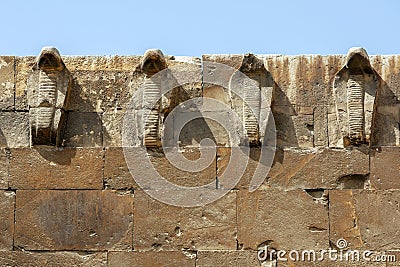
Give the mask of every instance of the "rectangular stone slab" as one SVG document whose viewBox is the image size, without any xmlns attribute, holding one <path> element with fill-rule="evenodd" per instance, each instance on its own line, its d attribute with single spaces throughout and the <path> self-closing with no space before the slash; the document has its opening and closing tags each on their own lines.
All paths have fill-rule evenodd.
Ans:
<svg viewBox="0 0 400 267">
<path fill-rule="evenodd" d="M 85 250 L 89 251 L 110 250 L 132 250 L 133 209 L 133 195 L 115 191 L 85 190 L 17 190 L 15 222 L 15 246 L 28 250 Z"/>
</svg>

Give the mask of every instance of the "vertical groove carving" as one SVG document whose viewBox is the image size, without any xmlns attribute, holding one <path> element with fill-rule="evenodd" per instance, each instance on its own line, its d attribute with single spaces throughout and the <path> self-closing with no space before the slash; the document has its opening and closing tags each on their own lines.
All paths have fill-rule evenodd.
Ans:
<svg viewBox="0 0 400 267">
<path fill-rule="evenodd" d="M 247 76 L 244 80 L 243 88 L 243 92 L 245 103 L 243 103 L 243 111 L 244 127 L 246 131 L 250 144 L 259 145 L 260 141 L 259 134 L 259 126 L 261 98 L 261 88 L 260 88 L 261 78 L 265 74 L 265 70 L 263 61 L 259 59 L 254 55 L 249 53 L 244 56 L 240 70 Z M 254 88 L 258 88 L 259 90 L 255 93 Z M 251 106 L 253 110 L 249 107 Z"/>
<path fill-rule="evenodd" d="M 375 72 L 371 66 L 367 52 L 362 48 L 357 47 L 349 49 L 346 59 L 346 63 L 340 71 L 336 75 L 333 86 L 333 90 L 335 99 L 337 123 L 337 135 L 331 136 L 330 146 L 339 147 L 366 145 L 370 145 L 370 140 L 372 120 L 373 105 L 377 87 Z"/>
<path fill-rule="evenodd" d="M 158 134 L 159 130 L 159 108 L 151 108 L 145 122 L 145 129 L 144 138 L 145 146 L 149 147 L 153 147 L 157 146 L 159 138 Z M 150 79 L 145 80 L 145 89 L 143 95 L 143 102 L 145 107 L 149 107 L 149 103 L 153 103 L 159 101 L 161 94 L 159 86 L 154 82 Z"/>
<path fill-rule="evenodd" d="M 70 78 L 65 66 L 57 49 L 49 47 L 44 47 L 37 59 L 28 83 L 28 97 L 31 131 L 32 145 L 60 145 L 61 139 L 61 134 L 65 118 L 64 114 L 67 106 L 69 83 Z"/>
<path fill-rule="evenodd" d="M 48 106 L 55 105 L 57 89 L 57 77 L 58 73 L 56 71 L 50 70 L 46 71 L 40 70 L 39 73 L 39 83 L 38 98 L 38 102 L 39 106 Z"/>
<path fill-rule="evenodd" d="M 160 103 L 161 93 L 160 85 L 150 78 L 160 71 L 166 68 L 166 62 L 163 54 L 160 50 L 156 49 L 150 49 L 145 52 L 141 64 L 141 70 L 146 76 L 144 87 L 145 89 L 143 93 L 143 107 L 147 110 L 148 114 L 144 126 L 144 145 L 147 147 L 155 147 L 159 146 L 160 142 L 160 137 L 159 133 L 160 125 L 160 108 L 159 101 Z M 155 107 L 150 104 L 152 103 L 158 103 Z"/>
<path fill-rule="evenodd" d="M 364 75 L 360 74 L 350 74 L 347 83 L 347 92 L 348 110 L 349 132 L 349 137 L 351 142 L 356 144 L 363 143 L 364 139 L 364 102 L 365 86 Z"/>
<path fill-rule="evenodd" d="M 249 86 L 245 86 L 244 88 L 245 100 L 248 105 L 246 105 L 245 103 L 244 108 L 244 115 L 245 129 L 250 140 L 258 140 L 258 136 L 259 130 L 257 118 L 259 118 L 259 109 L 255 108 L 255 113 L 257 113 L 258 114 L 253 114 L 253 113 L 249 106 L 255 107 L 259 107 L 260 103 L 260 95 L 258 94 L 254 94 L 254 90 L 249 90 Z"/>
</svg>

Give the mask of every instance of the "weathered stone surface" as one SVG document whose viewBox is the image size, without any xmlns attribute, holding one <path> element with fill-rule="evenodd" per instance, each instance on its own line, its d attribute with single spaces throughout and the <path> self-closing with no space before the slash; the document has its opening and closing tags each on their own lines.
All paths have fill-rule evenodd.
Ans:
<svg viewBox="0 0 400 267">
<path fill-rule="evenodd" d="M 103 136 L 108 136 L 106 132 L 103 134 L 101 119 L 101 114 L 93 112 L 69 112 L 64 135 L 64 145 L 70 147 L 103 147 Z"/>
<path fill-rule="evenodd" d="M 136 77 L 131 75 L 140 63 L 140 56 L 134 56 L 127 57 L 115 56 L 107 57 L 91 56 L 89 57 L 63 57 L 64 61 L 67 68 L 74 77 L 73 85 L 71 89 L 71 99 L 69 107 L 70 110 L 84 112 L 101 112 L 114 109 L 121 109 L 129 101 L 132 92 L 131 87 L 141 83 L 144 77 Z"/>
<path fill-rule="evenodd" d="M 400 189 L 400 161 L 398 160 L 400 155 L 400 148 L 396 147 L 384 147 L 378 148 L 370 151 L 371 173 L 370 175 L 371 179 L 371 187 L 375 189 Z"/>
<path fill-rule="evenodd" d="M 321 147 L 328 147 L 329 143 L 328 134 L 328 108 L 321 106 L 317 106 L 313 112 L 313 117 L 314 121 L 313 125 L 314 141 L 314 146 Z"/>
<path fill-rule="evenodd" d="M 275 154 L 274 164 L 269 174 L 268 185 L 275 187 L 281 187 L 286 189 L 301 188 L 307 189 L 330 188 L 363 188 L 366 186 L 369 170 L 369 159 L 368 155 L 356 149 L 350 150 L 322 149 L 313 150 L 285 149 L 283 150 L 277 150 Z"/>
<path fill-rule="evenodd" d="M 215 249 L 222 250 L 236 250 L 236 212 L 235 208 L 236 198 L 236 192 L 229 193 L 217 201 L 203 207 L 189 208 L 185 208 L 166 205 L 153 199 L 144 192 L 139 190 L 135 192 L 134 233 L 134 248 L 141 251 L 148 250 L 169 250 L 192 249 L 192 250 L 203 249 L 211 250 Z"/>
<path fill-rule="evenodd" d="M 36 57 L 32 56 L 27 57 L 16 57 L 16 73 L 15 96 L 15 110 L 29 110 L 28 104 L 27 93 L 28 74 L 32 72 L 32 67 L 34 66 Z"/>
<path fill-rule="evenodd" d="M 15 56 L 0 56 L 0 90 L 1 94 L 0 103 L 0 110 L 10 110 L 14 108 L 14 101 L 15 79 Z"/>
<path fill-rule="evenodd" d="M 0 146 L 3 147 L 13 148 L 18 147 L 30 147 L 30 139 L 29 120 L 28 113 L 24 112 L 0 112 Z"/>
<path fill-rule="evenodd" d="M 227 55 L 229 54 L 223 55 L 206 55 L 208 54 L 202 55 L 202 61 L 207 61 L 214 62 L 226 65 L 235 69 L 239 69 L 241 67 L 243 60 L 243 55 Z"/>
<path fill-rule="evenodd" d="M 276 84 L 274 91 L 274 95 L 275 105 L 287 106 L 294 105 L 307 106 L 314 107 L 319 105 L 323 106 L 329 103 L 325 91 L 330 87 L 329 83 L 336 73 L 343 66 L 344 56 L 311 56 L 266 56 L 264 64 L 273 77 Z"/>
<path fill-rule="evenodd" d="M 386 261 L 386 265 L 387 267 L 398 266 L 400 261 L 400 252 L 399 250 L 395 250 L 393 251 L 389 251 L 385 252 L 386 257 L 387 255 Z"/>
<path fill-rule="evenodd" d="M 109 252 L 108 257 L 108 267 L 131 267 L 154 266 L 160 266 L 171 267 L 175 266 L 190 267 L 194 267 L 195 265 L 196 253 L 188 251 L 189 252 L 177 251 L 163 251 L 155 252 L 151 251 L 143 252 L 136 251 L 132 252 Z"/>
<path fill-rule="evenodd" d="M 328 226 L 328 210 L 323 204 L 319 203 L 313 197 L 302 190 L 288 191 L 270 189 L 268 190 L 258 190 L 251 193 L 246 190 L 239 190 L 237 203 L 238 221 L 238 243 L 245 249 L 252 249 L 256 250 L 261 244 L 267 244 L 276 249 L 326 249 L 329 247 Z"/>
<path fill-rule="evenodd" d="M 104 178 L 106 186 L 113 189 L 138 189 L 139 187 L 134 180 L 127 166 L 126 160 L 129 160 L 133 174 L 142 177 L 151 177 L 148 172 L 140 170 L 134 166 L 141 163 L 137 158 L 139 155 L 139 148 L 129 148 L 129 157 L 125 158 L 124 153 L 122 148 L 107 148 L 105 154 Z M 147 153 L 155 170 L 163 177 L 169 181 L 175 184 L 188 187 L 203 185 L 210 183 L 213 183 L 212 189 L 216 187 L 216 159 L 212 160 L 209 166 L 202 170 L 195 172 L 181 170 L 171 164 L 164 154 L 159 150 L 148 150 Z M 190 161 L 195 161 L 200 157 L 201 153 L 199 149 L 193 148 L 188 148 L 182 151 L 182 155 Z"/>
<path fill-rule="evenodd" d="M 96 267 L 107 267 L 107 253 L 103 252 L 102 253 L 66 252 L 31 252 L 11 251 L 13 252 L 0 251 L 0 266 L 20 267 L 43 266 L 48 266 L 61 267 L 65 266 Z"/>
<path fill-rule="evenodd" d="M 117 189 L 137 189 L 140 187 L 136 183 L 130 172 L 125 160 L 123 149 L 114 147 L 110 147 L 105 150 L 104 165 L 104 183 L 106 188 Z"/>
<path fill-rule="evenodd" d="M 198 251 L 197 255 L 197 259 L 196 266 L 199 267 L 211 267 L 216 266 L 225 267 L 238 266 L 243 267 L 266 266 L 261 264 L 257 258 L 257 251 L 248 250 L 240 251 Z"/>
<path fill-rule="evenodd" d="M 0 223 L 0 250 L 12 250 L 13 248 L 14 222 L 14 215 L 15 197 L 15 193 L 11 191 L 0 190 L 0 214 L 1 218 Z M 1 264 L 1 257 L 0 262 Z"/>
<path fill-rule="evenodd" d="M 102 119 L 103 133 L 105 133 L 103 137 L 103 146 L 106 147 L 121 147 L 122 145 L 122 131 L 125 111 L 120 111 L 114 110 L 116 111 L 108 111 L 104 113 L 103 112 Z"/>
<path fill-rule="evenodd" d="M 7 155 L 8 153 L 8 151 L 4 149 L 0 149 L 0 189 L 8 189 L 9 177 L 9 160 Z"/>
<path fill-rule="evenodd" d="M 314 127 L 313 115 L 305 115 L 291 116 L 287 114 L 281 113 L 273 112 L 273 114 L 276 126 L 277 136 L 277 145 L 283 147 L 314 147 L 313 135 Z"/>
<path fill-rule="evenodd" d="M 28 250 L 107 250 L 132 250 L 133 198 L 132 194 L 125 194 L 114 191 L 80 190 L 69 190 L 65 191 L 53 190 L 18 190 L 16 200 L 15 229 L 15 246 Z"/>
<path fill-rule="evenodd" d="M 242 176 L 240 180 L 235 187 L 237 189 L 249 189 L 250 182 L 259 163 L 260 152 L 260 148 L 251 148 L 246 169 Z M 218 147 L 217 152 L 217 177 L 220 178 L 226 170 L 231 159 L 231 148 Z M 265 179 L 267 178 L 267 174 L 265 174 Z M 222 186 L 224 185 L 219 185 Z"/>
<path fill-rule="evenodd" d="M 399 235 L 398 231 L 400 218 L 398 211 L 398 207 L 399 191 L 386 191 L 348 190 L 338 191 L 334 190 L 330 192 L 330 207 L 329 211 L 330 217 L 330 234 L 331 242 L 335 243 L 338 238 L 344 238 L 349 241 L 349 247 L 353 249 L 358 248 L 381 251 L 386 250 L 400 249 Z"/>
<path fill-rule="evenodd" d="M 42 148 L 29 149 L 25 148 L 17 149 L 11 149 L 10 164 L 10 187 L 16 189 L 102 189 L 102 177 L 103 153 L 101 149 L 77 148 L 68 148 L 60 149 L 40 147 Z"/>
<path fill-rule="evenodd" d="M 363 241 L 361 238 L 360 225 L 358 222 L 356 208 L 354 204 L 354 198 L 352 190 L 333 190 L 329 192 L 329 198 L 330 234 L 330 238 L 332 243 L 336 245 L 337 240 L 341 239 L 345 239 L 347 241 L 349 248 L 353 249 L 362 247 Z"/>
<path fill-rule="evenodd" d="M 272 187 L 286 189 L 312 189 L 351 188 L 363 188 L 368 185 L 369 162 L 369 156 L 358 150 L 314 149 L 279 149 L 275 151 L 274 161 L 269 172 L 265 174 L 266 181 L 264 182 L 263 187 Z M 236 187 L 238 189 L 248 188 L 251 179 L 259 163 L 260 152 L 260 148 L 252 148 L 250 154 L 245 172 Z M 218 148 L 217 153 L 218 158 L 217 165 L 217 177 L 221 177 L 229 163 L 231 150 L 230 148 Z"/>
</svg>

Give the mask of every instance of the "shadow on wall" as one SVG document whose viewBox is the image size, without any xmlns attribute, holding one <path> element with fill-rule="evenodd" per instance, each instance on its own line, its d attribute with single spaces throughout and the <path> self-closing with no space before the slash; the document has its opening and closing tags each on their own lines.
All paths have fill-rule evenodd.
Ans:
<svg viewBox="0 0 400 267">
<path fill-rule="evenodd" d="M 378 81 L 378 89 L 376 93 L 375 101 L 374 106 L 374 111 L 371 129 L 371 147 L 382 146 L 394 146 L 398 145 L 399 140 L 400 120 L 400 102 L 399 98 L 395 95 L 393 91 L 385 81 L 375 72 Z"/>
</svg>

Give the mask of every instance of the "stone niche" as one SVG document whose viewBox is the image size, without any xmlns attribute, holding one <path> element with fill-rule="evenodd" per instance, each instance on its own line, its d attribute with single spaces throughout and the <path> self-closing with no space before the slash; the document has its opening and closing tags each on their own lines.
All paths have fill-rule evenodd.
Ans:
<svg viewBox="0 0 400 267">
<path fill-rule="evenodd" d="M 28 100 L 31 135 L 31 145 L 43 145 L 60 146 L 62 139 L 62 134 L 66 119 L 66 113 L 68 101 L 70 83 L 70 76 L 57 49 L 52 47 L 44 47 L 37 58 L 34 66 L 28 78 Z"/>
<path fill-rule="evenodd" d="M 345 66 L 336 74 L 333 85 L 333 90 L 336 113 L 336 120 L 337 124 L 336 133 L 336 140 L 330 143 L 330 147 L 342 147 L 366 145 L 371 145 L 371 130 L 373 126 L 376 94 L 379 87 L 379 77 L 371 66 L 367 52 L 362 48 L 351 48 L 347 54 Z"/>
</svg>

